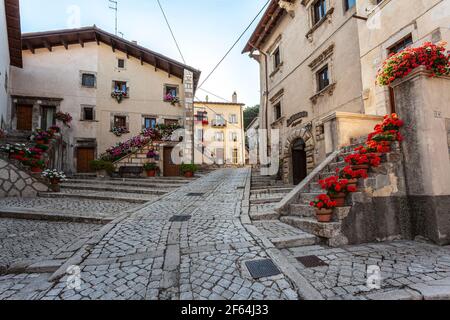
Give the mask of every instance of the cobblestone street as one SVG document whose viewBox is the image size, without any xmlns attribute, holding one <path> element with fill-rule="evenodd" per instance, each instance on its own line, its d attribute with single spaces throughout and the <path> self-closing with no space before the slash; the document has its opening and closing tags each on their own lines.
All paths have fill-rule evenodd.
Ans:
<svg viewBox="0 0 450 320">
<path fill-rule="evenodd" d="M 439 296 L 444 297 L 450 290 L 450 248 L 437 246 L 423 242 L 402 241 L 335 248 L 317 245 L 317 240 L 309 234 L 275 220 L 250 222 L 250 169 L 226 169 L 216 171 L 188 184 L 180 184 L 178 188 L 157 200 L 138 207 L 131 203 L 98 202 L 91 210 L 111 214 L 112 223 L 104 224 L 27 220 L 0 218 L 0 299 L 34 299 L 57 300 L 105 299 L 125 300 L 132 299 L 164 300 L 259 299 L 420 299 Z M 246 262 L 271 259 L 282 273 L 264 278 L 253 277 Z M 10 206 L 29 207 L 43 211 L 50 210 L 59 199 L 26 199 L 22 204 L 14 200 L 2 200 Z M 379 266 L 381 274 L 381 289 L 371 290 L 367 285 L 367 269 L 371 266 Z M 322 260 L 324 266 L 306 267 L 298 258 L 314 256 Z M 89 200 L 76 200 L 71 208 L 78 208 L 86 215 L 89 210 Z M 81 274 L 66 273 L 69 266 L 78 266 Z M 64 199 L 64 206 L 69 208 L 71 199 Z"/>
</svg>

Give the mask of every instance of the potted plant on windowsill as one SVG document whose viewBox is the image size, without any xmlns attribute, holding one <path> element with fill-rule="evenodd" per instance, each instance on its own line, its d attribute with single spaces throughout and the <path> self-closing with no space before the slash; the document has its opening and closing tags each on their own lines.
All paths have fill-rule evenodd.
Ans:
<svg viewBox="0 0 450 320">
<path fill-rule="evenodd" d="M 90 162 L 90 166 L 92 170 L 96 171 L 97 175 L 97 178 L 102 179 L 104 179 L 111 175 L 111 173 L 115 171 L 115 168 L 112 162 L 101 160 L 94 160 Z"/>
<path fill-rule="evenodd" d="M 332 201 L 330 197 L 325 194 L 323 194 L 318 196 L 315 200 L 310 203 L 310 205 L 316 209 L 316 217 L 318 222 L 324 223 L 328 223 L 332 221 L 333 214 L 333 210 L 337 205 L 336 201 Z"/>
<path fill-rule="evenodd" d="M 143 168 L 146 172 L 148 177 L 155 177 L 157 172 L 159 168 L 156 163 L 146 163 Z"/>
<path fill-rule="evenodd" d="M 192 178 L 194 175 L 198 170 L 198 169 L 197 165 L 193 164 L 185 164 L 183 163 L 180 168 L 181 173 L 187 178 Z"/>
<path fill-rule="evenodd" d="M 168 102 L 172 104 L 174 106 L 180 103 L 180 99 L 177 97 L 171 94 L 168 94 L 164 96 L 164 102 Z"/>
<path fill-rule="evenodd" d="M 65 172 L 58 172 L 56 169 L 52 170 L 48 169 L 44 171 L 43 171 L 41 175 L 49 181 L 51 185 L 51 189 L 55 192 L 59 192 L 60 190 L 60 183 L 64 181 L 66 181 L 66 177 L 64 173 Z"/>
</svg>

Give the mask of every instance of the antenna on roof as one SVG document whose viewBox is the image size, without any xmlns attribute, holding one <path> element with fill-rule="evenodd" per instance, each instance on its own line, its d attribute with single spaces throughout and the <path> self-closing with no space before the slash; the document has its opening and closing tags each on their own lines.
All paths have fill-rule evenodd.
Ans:
<svg viewBox="0 0 450 320">
<path fill-rule="evenodd" d="M 112 6 L 109 6 L 110 9 L 115 11 L 115 34 L 117 37 L 118 33 L 118 1 L 114 0 L 109 0 L 110 3 L 112 3 Z"/>
</svg>

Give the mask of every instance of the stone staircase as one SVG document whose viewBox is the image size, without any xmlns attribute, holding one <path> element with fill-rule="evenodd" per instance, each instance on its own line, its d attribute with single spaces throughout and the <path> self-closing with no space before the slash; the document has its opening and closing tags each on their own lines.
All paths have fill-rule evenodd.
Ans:
<svg viewBox="0 0 450 320">
<path fill-rule="evenodd" d="M 252 174 L 250 196 L 250 217 L 255 225 L 277 248 L 282 249 L 306 245 L 312 245 L 317 243 L 317 238 L 313 235 L 293 227 L 278 220 L 279 214 L 274 210 L 278 203 L 292 191 L 294 187 L 293 185 L 287 185 L 273 176 L 261 176 L 258 169 L 253 169 Z"/>
<path fill-rule="evenodd" d="M 280 221 L 318 237 L 322 243 L 334 247 L 345 245 L 350 242 L 355 243 L 363 242 L 364 235 L 354 235 L 359 232 L 356 223 L 363 224 L 370 221 L 360 215 L 365 205 L 368 207 L 373 206 L 374 198 L 388 198 L 402 195 L 403 189 L 401 158 L 399 145 L 395 144 L 391 153 L 383 155 L 381 167 L 371 168 L 369 172 L 369 179 L 360 179 L 358 188 L 358 192 L 350 194 L 346 200 L 346 207 L 335 209 L 334 219 L 332 223 L 321 223 L 317 222 L 314 209 L 308 205 L 313 199 L 324 192 L 320 187 L 318 181 L 336 174 L 336 168 L 341 169 L 348 165 L 343 161 L 345 157 L 353 152 L 354 148 L 362 144 L 357 140 L 355 144 L 345 148 L 319 171 L 314 173 L 314 178 L 302 186 L 295 195 L 290 194 L 290 199 L 286 200 L 275 209 L 280 215 Z M 359 221 L 355 221 L 356 216 L 360 216 Z"/>
</svg>

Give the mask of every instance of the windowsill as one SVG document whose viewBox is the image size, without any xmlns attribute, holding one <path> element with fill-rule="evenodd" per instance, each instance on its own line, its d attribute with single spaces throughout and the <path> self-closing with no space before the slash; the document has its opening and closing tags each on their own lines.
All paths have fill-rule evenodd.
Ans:
<svg viewBox="0 0 450 320">
<path fill-rule="evenodd" d="M 311 29 L 307 32 L 306 37 L 307 38 L 311 41 L 312 41 L 312 35 L 324 22 L 330 18 L 334 11 L 334 7 L 331 7 L 327 12 L 323 18 L 315 24 L 313 25 Z"/>
<path fill-rule="evenodd" d="M 93 123 L 97 123 L 100 121 L 96 120 L 78 120 L 81 122 Z"/>
<path fill-rule="evenodd" d="M 282 124 L 284 122 L 285 118 L 285 116 L 283 116 L 274 121 L 271 125 L 272 128 Z"/>
<path fill-rule="evenodd" d="M 284 62 L 281 62 L 277 68 L 269 75 L 269 77 L 273 77 L 274 76 L 280 71 L 284 64 Z"/>
<path fill-rule="evenodd" d="M 81 88 L 86 89 L 95 89 L 98 87 L 94 86 L 85 86 L 81 85 Z"/>
<path fill-rule="evenodd" d="M 328 86 L 318 92 L 313 96 L 309 99 L 314 103 L 312 104 L 316 104 L 319 97 L 324 96 L 327 92 L 330 96 L 332 95 L 334 91 L 336 86 L 336 82 L 329 84 Z"/>
</svg>

